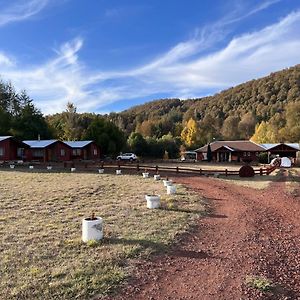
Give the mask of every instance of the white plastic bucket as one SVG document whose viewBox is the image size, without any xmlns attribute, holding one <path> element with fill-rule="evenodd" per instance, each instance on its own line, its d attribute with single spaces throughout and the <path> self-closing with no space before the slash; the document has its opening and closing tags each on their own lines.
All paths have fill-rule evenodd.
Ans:
<svg viewBox="0 0 300 300">
<path fill-rule="evenodd" d="M 163 180 L 164 186 L 167 187 L 168 185 L 172 185 L 173 184 L 172 180 Z"/>
<path fill-rule="evenodd" d="M 175 194 L 176 192 L 176 186 L 174 185 L 168 185 L 167 188 L 167 194 Z"/>
<path fill-rule="evenodd" d="M 149 173 L 145 172 L 146 173 L 142 173 L 144 179 L 145 178 L 149 178 Z"/>
<path fill-rule="evenodd" d="M 82 220 L 82 240 L 83 242 L 87 242 L 91 240 L 101 240 L 103 237 L 103 219 L 100 217 L 95 217 L 92 221 L 91 218 L 86 218 Z"/>
<path fill-rule="evenodd" d="M 155 209 L 160 207 L 160 196 L 158 195 L 145 195 L 145 197 L 147 201 L 147 208 L 151 209 Z"/>
<path fill-rule="evenodd" d="M 104 169 L 98 169 L 99 174 L 103 174 L 104 173 Z"/>
<path fill-rule="evenodd" d="M 13 169 L 15 168 L 15 165 L 10 165 L 10 168 Z"/>
<path fill-rule="evenodd" d="M 75 172 L 76 170 L 76 168 L 74 166 L 72 169 L 71 167 L 71 172 Z"/>
<path fill-rule="evenodd" d="M 34 169 L 34 166 L 30 165 L 29 168 L 30 169 Z"/>
<path fill-rule="evenodd" d="M 121 175 L 122 171 L 119 169 L 117 170 L 116 171 L 116 175 Z"/>
<path fill-rule="evenodd" d="M 47 170 L 52 170 L 52 166 L 47 166 Z"/>
<path fill-rule="evenodd" d="M 160 180 L 160 175 L 154 175 L 154 180 L 158 180 L 156 181 Z"/>
</svg>

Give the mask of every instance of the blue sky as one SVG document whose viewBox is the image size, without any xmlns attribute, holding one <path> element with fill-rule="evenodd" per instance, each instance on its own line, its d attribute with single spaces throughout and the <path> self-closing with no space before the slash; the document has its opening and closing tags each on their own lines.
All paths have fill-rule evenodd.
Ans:
<svg viewBox="0 0 300 300">
<path fill-rule="evenodd" d="M 0 75 L 2 79 L 11 81 L 18 90 L 26 89 L 38 108 L 45 114 L 64 111 L 67 101 L 74 102 L 80 112 L 85 111 L 103 113 L 120 110 L 155 99 L 173 97 L 182 99 L 200 97 L 212 94 L 245 81 L 267 75 L 272 72 L 300 63 L 300 0 L 209 0 L 88 0 L 0 0 Z"/>
</svg>

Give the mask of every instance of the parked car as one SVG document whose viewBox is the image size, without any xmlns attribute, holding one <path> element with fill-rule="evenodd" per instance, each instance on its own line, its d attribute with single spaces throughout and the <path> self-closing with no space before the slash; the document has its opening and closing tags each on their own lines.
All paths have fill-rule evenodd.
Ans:
<svg viewBox="0 0 300 300">
<path fill-rule="evenodd" d="M 135 161 L 137 160 L 137 156 L 133 153 L 126 153 L 119 155 L 117 158 L 117 160 L 124 160 L 131 161 Z"/>
</svg>

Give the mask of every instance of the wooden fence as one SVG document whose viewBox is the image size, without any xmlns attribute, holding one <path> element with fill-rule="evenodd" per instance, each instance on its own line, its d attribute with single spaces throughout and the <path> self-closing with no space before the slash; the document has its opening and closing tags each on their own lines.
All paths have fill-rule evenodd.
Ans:
<svg viewBox="0 0 300 300">
<path fill-rule="evenodd" d="M 69 169 L 74 167 L 80 171 L 96 171 L 101 168 L 109 170 L 114 171 L 118 169 L 124 170 L 128 170 L 130 172 L 143 172 L 145 171 L 155 173 L 165 173 L 171 175 L 178 175 L 182 174 L 187 175 L 199 176 L 203 175 L 204 176 L 209 175 L 213 176 L 217 175 L 230 176 L 234 175 L 237 176 L 239 175 L 239 170 L 219 169 L 213 169 L 197 168 L 178 166 L 149 165 L 137 163 L 123 163 L 119 162 L 115 163 L 107 162 L 101 162 L 97 163 L 93 162 L 73 162 L 53 163 L 46 164 L 44 163 L 33 163 L 36 170 L 46 169 L 46 166 L 51 165 L 53 166 L 53 170 L 64 170 Z M 259 168 L 254 168 L 255 175 L 268 175 L 276 169 L 276 167 L 263 167 Z M 16 164 L 16 169 L 23 168 L 21 169 L 28 168 L 29 163 L 25 163 L 20 165 Z M 6 165 L 8 168 L 9 166 L 7 163 Z"/>
</svg>

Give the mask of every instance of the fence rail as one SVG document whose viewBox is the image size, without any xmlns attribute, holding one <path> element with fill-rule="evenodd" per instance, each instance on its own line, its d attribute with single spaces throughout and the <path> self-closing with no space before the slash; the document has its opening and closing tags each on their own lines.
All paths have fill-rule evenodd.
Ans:
<svg viewBox="0 0 300 300">
<path fill-rule="evenodd" d="M 55 163 L 30 163 L 34 165 L 37 170 L 41 169 L 45 169 L 47 165 L 52 165 L 54 170 L 64 170 L 70 168 L 76 168 L 82 171 L 95 171 L 100 168 L 116 170 L 116 169 L 120 169 L 132 171 L 137 172 L 144 171 L 144 170 L 157 173 L 162 172 L 162 173 L 194 175 L 212 175 L 239 176 L 239 170 L 221 169 L 213 169 L 197 168 L 177 166 L 151 165 L 135 163 L 123 163 L 119 162 L 115 163 L 107 162 L 83 162 L 69 161 L 71 162 Z M 254 168 L 254 173 L 261 176 L 268 175 L 274 171 L 277 167 L 262 167 L 260 168 Z M 28 167 L 29 163 L 24 163 L 25 164 L 16 165 L 17 168 L 23 168 Z M 9 167 L 9 163 L 5 165 Z"/>
</svg>

